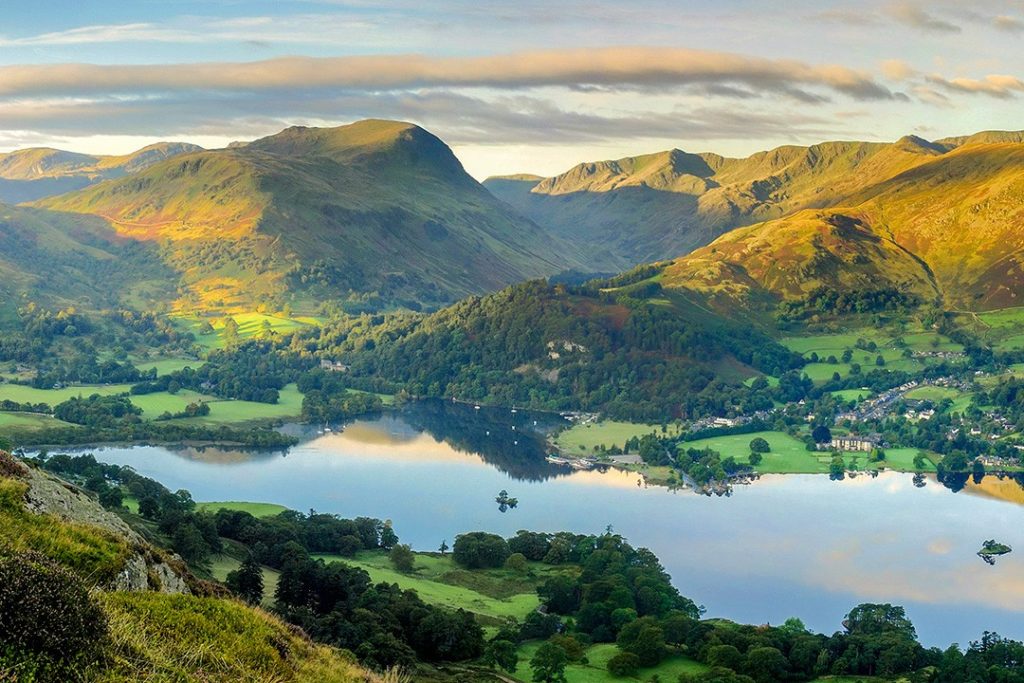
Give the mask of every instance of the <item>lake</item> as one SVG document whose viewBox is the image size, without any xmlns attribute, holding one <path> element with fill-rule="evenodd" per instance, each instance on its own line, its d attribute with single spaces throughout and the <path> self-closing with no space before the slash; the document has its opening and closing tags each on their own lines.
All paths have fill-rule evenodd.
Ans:
<svg viewBox="0 0 1024 683">
<path fill-rule="evenodd" d="M 278 503 L 294 509 L 391 519 L 400 538 L 418 550 L 433 550 L 463 531 L 484 530 L 511 536 L 518 529 L 602 533 L 609 525 L 635 545 L 648 547 L 658 555 L 681 592 L 707 607 L 707 614 L 748 623 L 777 623 L 797 615 L 812 629 L 829 633 L 840 629 L 843 616 L 859 602 L 889 602 L 905 606 L 924 644 L 943 646 L 978 638 L 985 629 L 1024 640 L 1024 552 L 1012 553 L 990 567 L 974 554 L 989 537 L 1024 551 L 1023 490 L 1015 480 L 989 477 L 956 493 L 930 478 L 917 487 L 911 474 L 887 473 L 836 481 L 820 475 L 772 475 L 735 489 L 730 497 L 712 497 L 644 485 L 639 475 L 616 471 L 577 471 L 546 463 L 542 439 L 531 428 L 543 428 L 552 418 L 435 403 L 374 419 L 356 421 L 331 434 L 292 425 L 304 442 L 284 453 L 134 447 L 91 449 L 101 461 L 128 465 L 173 489 L 189 489 L 197 500 L 243 500 Z M 519 500 L 519 507 L 502 514 L 493 499 L 503 488 Z"/>
</svg>

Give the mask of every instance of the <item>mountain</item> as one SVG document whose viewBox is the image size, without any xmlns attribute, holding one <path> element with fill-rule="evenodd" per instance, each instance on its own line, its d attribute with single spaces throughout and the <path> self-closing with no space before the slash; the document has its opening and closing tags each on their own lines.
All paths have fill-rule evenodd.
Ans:
<svg viewBox="0 0 1024 683">
<path fill-rule="evenodd" d="M 117 156 L 98 156 L 82 154 L 49 148 L 29 148 L 0 155 L 0 201 L 11 203 L 27 202 L 79 189 L 106 179 L 119 177 L 142 170 L 153 164 L 173 156 L 198 151 L 203 148 L 188 143 L 172 142 L 163 142 L 147 146 L 130 154 Z"/>
<path fill-rule="evenodd" d="M 976 143 L 972 138 L 950 139 L 934 143 L 910 135 L 893 143 L 827 142 L 807 147 L 785 146 L 737 160 L 709 153 L 692 154 L 677 149 L 624 159 L 580 164 L 559 176 L 538 180 L 529 176 L 496 177 L 484 181 L 487 188 L 522 213 L 559 236 L 586 248 L 586 265 L 592 270 L 622 269 L 700 248 L 731 229 L 783 217 L 805 209 L 841 206 L 859 192 L 927 162 L 959 146 Z M 1021 133 L 982 133 L 982 137 L 1010 140 Z"/>
<path fill-rule="evenodd" d="M 244 308 L 263 303 L 308 305 L 349 295 L 382 301 L 431 306 L 578 265 L 571 247 L 519 215 L 471 178 L 444 142 L 419 127 L 401 122 L 370 120 L 334 129 L 295 127 L 236 148 L 191 153 L 158 162 L 137 173 L 37 203 L 42 208 L 104 217 L 119 235 L 161 244 L 166 264 L 182 273 L 185 294 L 178 304 L 181 309 Z"/>
<path fill-rule="evenodd" d="M 819 287 L 840 291 L 864 291 L 890 288 L 926 301 L 939 301 L 945 308 L 975 310 L 1021 305 L 1024 288 L 1024 144 L 1012 142 L 965 142 L 890 178 L 851 193 L 840 207 L 800 211 L 790 216 L 732 231 L 707 246 L 665 265 L 662 285 L 688 288 L 726 301 L 725 305 L 762 300 L 800 299 Z"/>
<path fill-rule="evenodd" d="M 16 308 L 26 300 L 59 307 L 84 305 L 94 308 L 114 307 L 126 301 L 141 309 L 150 310 L 175 296 L 177 274 L 162 263 L 155 245 L 149 245 L 117 235 L 104 220 L 92 216 L 56 213 L 40 209 L 0 204 L 0 320 L 10 319 Z"/>
</svg>

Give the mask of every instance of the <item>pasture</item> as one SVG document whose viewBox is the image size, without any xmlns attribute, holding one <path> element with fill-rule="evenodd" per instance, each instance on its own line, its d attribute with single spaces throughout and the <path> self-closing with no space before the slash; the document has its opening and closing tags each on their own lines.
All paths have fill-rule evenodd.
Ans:
<svg viewBox="0 0 1024 683">
<path fill-rule="evenodd" d="M 407 574 L 394 570 L 386 553 L 378 551 L 364 551 L 351 558 L 334 555 L 314 555 L 327 562 L 338 561 L 364 569 L 374 582 L 396 583 L 403 589 L 415 590 L 425 602 L 455 609 L 461 608 L 478 615 L 485 624 L 497 625 L 505 618 L 511 616 L 522 619 L 539 606 L 540 601 L 535 588 L 555 569 L 531 562 L 529 572 L 521 575 L 506 569 L 466 570 L 456 565 L 450 555 L 443 557 L 435 554 L 417 553 L 413 571 Z"/>
<path fill-rule="evenodd" d="M 606 420 L 583 424 L 576 424 L 554 436 L 553 443 L 560 451 L 571 454 L 592 453 L 597 446 L 603 445 L 607 447 L 616 446 L 622 448 L 627 440 L 655 432 L 662 433 L 659 425 Z M 673 435 L 678 433 L 677 427 L 670 425 L 667 432 Z"/>
<path fill-rule="evenodd" d="M 587 663 L 571 663 L 565 668 L 566 683 L 610 683 L 622 681 L 648 681 L 657 676 L 657 680 L 668 682 L 677 681 L 681 674 L 696 674 L 708 671 L 709 667 L 680 655 L 670 656 L 657 666 L 640 669 L 635 677 L 622 678 L 613 676 L 607 669 L 607 662 L 620 651 L 616 645 L 611 643 L 602 643 L 589 647 L 585 652 Z M 529 663 L 541 644 L 539 641 L 529 641 L 519 646 L 519 664 L 515 673 L 516 677 L 524 681 L 531 680 L 532 675 Z"/>
<path fill-rule="evenodd" d="M 279 334 L 288 334 L 304 327 L 321 325 L 322 321 L 318 318 L 302 316 L 298 317 L 288 317 L 250 312 L 211 317 L 192 315 L 174 315 L 170 317 L 171 323 L 180 330 L 186 332 L 191 332 L 195 337 L 197 344 L 207 349 L 223 348 L 227 342 L 225 328 L 228 316 L 238 324 L 238 338 L 243 340 L 257 336 L 269 327 L 272 332 Z M 205 322 L 209 322 L 213 329 L 211 333 L 203 334 L 202 330 Z"/>
<path fill-rule="evenodd" d="M 287 511 L 288 508 L 280 505 L 270 503 L 231 501 L 226 501 L 222 502 L 200 502 L 196 504 L 197 510 L 215 513 L 221 510 L 228 510 L 233 511 L 246 512 L 256 517 L 268 517 L 275 516 L 283 512 Z"/>
</svg>

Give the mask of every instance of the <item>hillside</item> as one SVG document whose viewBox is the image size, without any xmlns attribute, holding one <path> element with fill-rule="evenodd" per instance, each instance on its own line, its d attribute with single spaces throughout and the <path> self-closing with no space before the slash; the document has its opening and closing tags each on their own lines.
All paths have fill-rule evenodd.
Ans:
<svg viewBox="0 0 1024 683">
<path fill-rule="evenodd" d="M 586 247 L 587 264 L 592 270 L 628 268 L 635 264 L 687 253 L 705 245 L 731 229 L 784 217 L 805 209 L 845 206 L 854 195 L 961 147 L 992 140 L 1015 141 L 1021 133 L 988 132 L 962 138 L 952 138 L 934 143 L 910 135 L 893 143 L 827 142 L 808 147 L 786 146 L 736 159 L 708 153 L 692 154 L 677 149 L 624 159 L 581 164 L 558 176 L 537 181 L 531 176 L 488 178 L 484 186 L 525 215 L 560 236 Z"/>
<path fill-rule="evenodd" d="M 777 375 L 799 364 L 798 359 L 748 323 L 735 323 L 705 307 L 701 296 L 682 289 L 664 290 L 647 267 L 601 283 L 571 288 L 533 280 L 484 297 L 472 297 L 428 316 L 393 316 L 380 325 L 367 327 L 350 320 L 325 328 L 319 343 L 321 353 L 351 363 L 350 376 L 357 381 L 393 383 L 387 389 L 417 396 L 441 397 L 558 410 L 601 410 L 617 418 L 638 420 L 663 419 L 667 405 L 680 416 L 722 410 L 733 398 L 722 382 L 736 384 L 760 371 Z"/>
<path fill-rule="evenodd" d="M 155 248 L 118 235 L 102 220 L 91 216 L 64 214 L 31 208 L 0 205 L 0 320 L 8 318 L 23 299 L 60 307 L 73 305 L 103 308 L 125 303 L 141 309 L 152 309 L 158 302 L 174 297 L 176 275 L 161 264 Z"/>
<path fill-rule="evenodd" d="M 307 305 L 349 295 L 390 303 L 438 305 L 466 295 L 488 291 L 528 277 L 551 274 L 576 264 L 570 247 L 518 215 L 468 176 L 447 145 L 414 124 L 384 121 L 365 121 L 331 129 L 295 127 L 238 148 L 193 153 L 159 162 L 135 174 L 40 202 L 46 208 L 101 216 L 121 235 L 161 245 L 166 264 L 182 273 L 184 296 L 177 302 L 180 310 L 243 309 L 262 303 Z"/>
<path fill-rule="evenodd" d="M 266 613 L 217 594 L 212 585 L 194 579 L 179 558 L 148 543 L 119 517 L 77 488 L 45 472 L 22 465 L 5 452 L 0 452 L 0 518 L 6 531 L 0 543 L 0 640 L 0 669 L 12 680 L 54 681 L 81 680 L 120 682 L 145 680 L 206 681 L 270 680 L 295 683 L 328 681 L 343 683 L 381 680 L 334 649 L 313 644 L 305 636 Z"/>
<path fill-rule="evenodd" d="M 927 301 L 940 300 L 945 307 L 973 310 L 1019 305 L 1024 279 L 1024 233 L 1024 144 L 1004 143 L 965 143 L 889 179 L 851 194 L 840 208 L 801 211 L 790 216 L 730 232 L 708 246 L 676 260 L 665 269 L 663 284 L 689 288 L 730 300 L 748 301 L 752 295 L 796 300 L 819 287 L 847 291 L 892 288 Z"/>
<path fill-rule="evenodd" d="M 11 203 L 27 202 L 83 188 L 106 179 L 119 177 L 142 170 L 155 163 L 174 156 L 201 150 L 198 146 L 187 143 L 167 142 L 151 144 L 127 155 L 89 155 L 48 148 L 31 148 L 0 154 L 0 201 Z"/>
</svg>

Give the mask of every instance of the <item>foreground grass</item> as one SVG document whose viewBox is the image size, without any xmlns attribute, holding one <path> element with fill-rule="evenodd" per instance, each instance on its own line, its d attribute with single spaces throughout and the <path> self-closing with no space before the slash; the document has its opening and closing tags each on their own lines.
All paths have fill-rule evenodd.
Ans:
<svg viewBox="0 0 1024 683">
<path fill-rule="evenodd" d="M 611 683 L 616 681 L 631 680 L 649 681 L 655 674 L 662 681 L 669 682 L 677 680 L 682 673 L 692 674 L 707 671 L 708 667 L 696 661 L 677 655 L 669 657 L 657 666 L 641 669 L 635 677 L 622 678 L 614 676 L 607 671 L 607 661 L 620 652 L 616 645 L 608 643 L 592 645 L 586 652 L 587 664 L 573 663 L 567 666 L 565 672 L 567 683 Z M 522 644 L 518 651 L 520 661 L 514 676 L 523 681 L 530 681 L 533 675 L 528 664 L 541 644 L 537 641 L 532 641 Z"/>
<path fill-rule="evenodd" d="M 329 562 L 338 561 L 364 569 L 374 581 L 398 584 L 402 589 L 415 590 L 425 602 L 455 609 L 460 608 L 478 615 L 484 624 L 496 624 L 510 615 L 522 619 L 541 604 L 535 588 L 556 569 L 532 563 L 527 574 L 518 574 L 506 569 L 464 571 L 448 556 L 442 557 L 433 554 L 417 553 L 415 568 L 410 574 L 395 571 L 384 552 L 360 552 L 354 559 L 333 555 L 320 555 L 314 556 Z"/>
<path fill-rule="evenodd" d="M 201 681 L 205 683 L 248 681 L 271 683 L 342 683 L 377 680 L 339 651 L 314 644 L 266 613 L 226 599 L 147 593 L 101 593 L 99 599 L 108 617 L 114 654 L 112 663 L 95 680 L 110 683 L 136 681 Z"/>
</svg>

